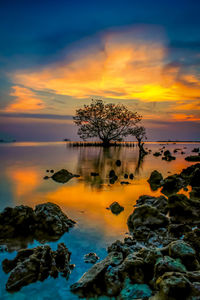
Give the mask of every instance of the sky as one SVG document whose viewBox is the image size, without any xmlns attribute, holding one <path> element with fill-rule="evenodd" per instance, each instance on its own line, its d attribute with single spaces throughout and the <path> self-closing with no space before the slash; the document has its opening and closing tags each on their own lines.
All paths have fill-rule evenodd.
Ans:
<svg viewBox="0 0 200 300">
<path fill-rule="evenodd" d="M 148 140 L 162 140 L 166 139 L 187 140 L 199 140 L 200 122 L 200 0 L 194 0 L 150 0 L 97 1 L 85 0 L 63 0 L 23 1 L 9 0 L 0 2 L 0 138 L 12 137 L 20 141 L 38 141 L 61 140 L 66 137 L 77 141 L 77 129 L 73 123 L 72 118 L 77 108 L 89 103 L 93 99 L 102 99 L 107 103 L 123 103 L 130 109 L 137 112 L 143 116 L 142 124 L 146 127 Z"/>
</svg>

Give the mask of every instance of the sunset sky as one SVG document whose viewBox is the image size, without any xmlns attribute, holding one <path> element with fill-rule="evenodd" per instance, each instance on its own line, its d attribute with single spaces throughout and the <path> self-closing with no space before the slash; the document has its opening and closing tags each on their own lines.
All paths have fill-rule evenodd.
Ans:
<svg viewBox="0 0 200 300">
<path fill-rule="evenodd" d="M 122 103 L 143 116 L 143 123 L 147 129 L 148 140 L 172 139 L 187 140 L 200 140 L 200 0 L 194 0 L 125 0 L 121 1 L 61 0 L 35 0 L 1 1 L 0 10 L 0 138 L 12 137 L 20 141 L 41 141 L 60 140 L 64 138 L 78 139 L 72 120 L 75 110 L 84 104 L 90 102 L 92 98 L 102 99 L 106 102 Z"/>
</svg>

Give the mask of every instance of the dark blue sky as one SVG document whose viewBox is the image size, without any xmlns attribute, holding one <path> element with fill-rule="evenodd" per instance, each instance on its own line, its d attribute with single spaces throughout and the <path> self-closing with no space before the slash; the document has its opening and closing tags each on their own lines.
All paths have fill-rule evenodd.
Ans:
<svg viewBox="0 0 200 300">
<path fill-rule="evenodd" d="M 63 0 L 23 1 L 10 0 L 1 2 L 0 7 L 0 33 L 1 39 L 0 56 L 1 64 L 5 68 L 15 68 L 22 64 L 29 67 L 32 65 L 46 63 L 55 58 L 56 54 L 61 50 L 73 42 L 107 29 L 128 25 L 139 24 L 151 24 L 163 26 L 170 41 L 172 47 L 193 48 L 200 47 L 200 0 L 184 0 L 180 1 L 162 0 L 148 0 L 100 1 L 75 1 Z"/>
<path fill-rule="evenodd" d="M 90 50 L 91 55 L 101 47 L 101 43 L 105 43 L 105 39 L 101 39 L 109 32 L 122 32 L 122 35 L 127 33 L 126 28 L 137 26 L 148 28 L 143 38 L 148 40 L 148 33 L 152 41 L 152 34 L 155 41 L 161 39 L 162 32 L 166 42 L 161 42 L 159 46 L 165 48 L 165 56 L 160 63 L 161 73 L 167 72 L 167 79 L 171 85 L 166 92 L 162 85 L 161 102 L 155 104 L 154 99 L 147 103 L 144 94 L 142 98 L 136 97 L 128 98 L 127 94 L 121 101 L 128 101 L 137 106 L 148 122 L 154 107 L 156 116 L 160 114 L 160 121 L 162 122 L 164 114 L 171 114 L 172 122 L 181 121 L 190 121 L 189 129 L 193 128 L 191 121 L 194 121 L 194 133 L 192 137 L 196 138 L 200 120 L 198 106 L 200 99 L 197 95 L 200 88 L 198 81 L 200 76 L 200 0 L 126 0 L 122 1 L 104 0 L 99 1 L 91 0 L 39 0 L 6 0 L 0 2 L 0 117 L 4 116 L 4 129 L 6 133 L 6 124 L 10 122 L 11 114 L 21 113 L 21 121 L 23 121 L 23 113 L 37 113 L 36 119 L 42 118 L 42 113 L 48 116 L 73 114 L 76 105 L 86 101 L 94 95 L 81 90 L 84 95 L 82 102 L 75 94 L 71 93 L 75 84 L 79 85 L 80 80 L 70 85 L 70 78 L 66 76 L 66 86 L 69 81 L 69 92 L 51 88 L 50 78 L 42 83 L 47 85 L 41 89 L 38 82 L 34 86 L 26 85 L 27 73 L 36 72 L 40 77 L 43 69 L 52 72 L 53 79 L 57 79 L 61 65 L 71 67 L 66 60 L 81 62 L 80 57 Z M 117 89 L 105 90 L 110 87 L 110 82 L 105 84 L 104 92 L 100 88 L 98 96 L 108 100 L 119 94 Z M 160 86 L 160 82 L 151 82 L 152 88 L 150 96 L 157 94 L 155 86 Z M 26 77 L 25 81 L 15 77 L 22 69 Z M 148 78 L 144 78 L 139 87 L 149 85 Z M 25 106 L 25 102 L 30 105 L 30 109 L 20 109 Z M 176 102 L 172 105 L 171 99 L 175 94 Z M 74 77 L 77 81 L 79 74 L 77 69 Z M 54 63 L 58 73 L 54 77 Z M 8 125 L 9 133 L 12 133 L 12 126 Z M 137 76 L 141 72 L 135 74 L 132 69 L 133 76 Z M 149 71 L 147 63 L 145 70 Z M 97 75 L 94 67 L 93 74 Z M 129 80 L 125 77 L 126 85 Z M 173 85 L 172 82 L 172 73 L 177 75 L 173 75 Z M 153 128 L 152 131 L 152 138 L 154 138 Z M 151 64 L 154 63 L 151 56 Z M 30 83 L 33 77 L 31 73 Z M 32 121 L 33 115 L 29 115 Z M 18 116 L 15 122 L 19 122 Z M 90 72 L 88 78 L 92 77 Z M 115 69 L 115 74 L 119 71 Z M 153 25 L 156 29 L 152 30 Z"/>
</svg>

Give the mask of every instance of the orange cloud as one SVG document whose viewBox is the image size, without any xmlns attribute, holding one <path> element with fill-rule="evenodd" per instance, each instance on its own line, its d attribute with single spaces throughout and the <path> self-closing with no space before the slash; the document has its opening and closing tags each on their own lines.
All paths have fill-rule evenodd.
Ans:
<svg viewBox="0 0 200 300">
<path fill-rule="evenodd" d="M 30 88 L 40 91 L 52 91 L 56 94 L 70 96 L 77 98 L 101 97 L 105 98 L 126 99 L 137 99 L 143 101 L 159 102 L 164 101 L 189 101 L 198 99 L 200 92 L 200 84 L 195 74 L 181 74 L 180 65 L 170 64 L 166 65 L 167 53 L 168 50 L 162 38 L 156 38 L 157 34 L 147 33 L 144 28 L 138 31 L 134 29 L 125 30 L 121 32 L 116 32 L 103 35 L 101 47 L 93 46 L 78 52 L 75 48 L 73 56 L 68 57 L 58 64 L 52 64 L 46 67 L 35 70 L 27 71 L 20 71 L 10 75 L 15 85 L 23 85 L 30 93 Z M 33 95 L 26 95 L 24 98 L 9 106 L 12 109 L 27 109 L 29 100 L 34 109 L 40 108 L 43 104 Z"/>
<path fill-rule="evenodd" d="M 8 112 L 25 112 L 30 111 L 43 109 L 45 106 L 42 100 L 37 97 L 34 92 L 32 92 L 29 88 L 18 86 L 13 86 L 12 88 L 12 92 L 9 94 L 14 97 L 15 97 L 15 101 L 6 107 L 5 111 Z"/>
<path fill-rule="evenodd" d="M 172 114 L 172 118 L 177 121 L 200 121 L 200 117 L 199 117 L 194 114 L 186 114 L 182 113 L 178 114 L 178 113 L 176 114 Z"/>
</svg>

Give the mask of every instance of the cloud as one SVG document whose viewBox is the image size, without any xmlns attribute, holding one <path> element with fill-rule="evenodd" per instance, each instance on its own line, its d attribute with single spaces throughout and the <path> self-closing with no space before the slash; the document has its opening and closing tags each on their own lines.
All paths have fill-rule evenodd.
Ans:
<svg viewBox="0 0 200 300">
<path fill-rule="evenodd" d="M 8 105 L 4 111 L 7 112 L 19 112 L 40 110 L 46 107 L 43 101 L 37 97 L 37 96 L 34 92 L 30 90 L 30 88 L 18 86 L 16 85 L 17 86 L 13 86 L 10 95 L 11 96 L 15 97 L 15 101 Z"/>
</svg>

